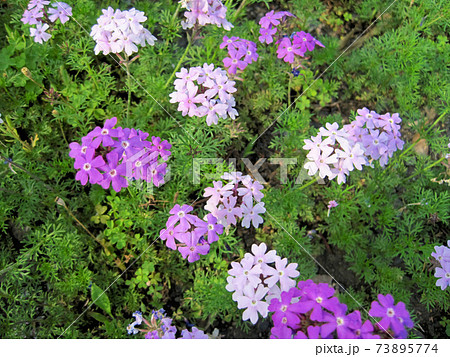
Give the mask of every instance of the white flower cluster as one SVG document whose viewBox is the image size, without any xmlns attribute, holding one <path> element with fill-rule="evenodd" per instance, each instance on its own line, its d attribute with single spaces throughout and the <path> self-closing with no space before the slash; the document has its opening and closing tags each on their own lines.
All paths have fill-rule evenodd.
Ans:
<svg viewBox="0 0 450 357">
<path fill-rule="evenodd" d="M 129 57 L 133 53 L 138 51 L 137 45 L 146 46 L 146 43 L 153 46 L 156 39 L 148 30 L 143 27 L 141 23 L 148 20 L 144 13 L 133 8 L 126 11 L 122 11 L 118 9 L 114 10 L 111 6 L 107 10 L 103 9 L 103 14 L 97 20 L 97 24 L 93 26 L 90 34 L 97 43 L 94 50 L 96 55 L 101 52 L 105 55 L 112 53 L 120 53 L 124 51 Z"/>
<path fill-rule="evenodd" d="M 243 321 L 250 319 L 253 324 L 257 322 L 259 317 L 258 312 L 264 319 L 268 314 L 268 309 L 270 302 L 273 298 L 280 299 L 281 292 L 288 291 L 297 284 L 294 279 L 301 274 L 297 270 L 297 263 L 292 263 L 288 264 L 287 258 L 282 259 L 277 255 L 275 249 L 266 253 L 267 247 L 265 243 L 261 243 L 258 247 L 255 243 L 251 249 L 253 254 L 247 252 L 240 263 L 232 262 L 232 269 L 228 270 L 229 276 L 227 279 L 228 284 L 225 288 L 230 292 L 234 292 L 232 297 L 238 304 L 238 309 L 246 309 L 243 313 Z M 268 264 L 274 264 L 274 267 Z"/>
</svg>

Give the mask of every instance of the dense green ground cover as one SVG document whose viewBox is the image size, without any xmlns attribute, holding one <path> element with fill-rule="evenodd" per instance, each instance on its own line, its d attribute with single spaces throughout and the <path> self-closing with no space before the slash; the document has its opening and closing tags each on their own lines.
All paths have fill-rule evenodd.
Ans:
<svg viewBox="0 0 450 357">
<path fill-rule="evenodd" d="M 164 307 L 180 327 L 186 319 L 210 333 L 217 327 L 224 337 L 268 337 L 270 329 L 270 318 L 254 326 L 241 320 L 241 313 L 225 288 L 230 262 L 239 260 L 253 243 L 263 242 L 297 265 L 303 279 L 325 280 L 336 286 L 340 299 L 354 309 L 360 306 L 327 276 L 325 269 L 366 309 L 378 293 L 393 295 L 397 301 L 404 301 L 416 324 L 409 337 L 450 337 L 450 288 L 443 291 L 435 285 L 432 250 L 450 239 L 450 204 L 449 181 L 450 163 L 444 156 L 449 152 L 449 84 L 448 1 L 397 1 L 385 12 L 391 0 L 341 1 L 300 0 L 268 2 L 246 1 L 227 1 L 229 19 L 235 26 L 230 32 L 214 26 L 202 27 L 200 35 L 185 52 L 188 39 L 180 24 L 183 12 L 175 1 L 102 1 L 80 0 L 73 3 L 73 19 L 61 26 L 49 41 L 41 45 L 30 39 L 28 26 L 20 22 L 27 0 L 0 2 L 0 112 L 5 123 L 0 124 L 0 336 L 10 338 L 48 338 L 63 335 L 68 338 L 124 338 L 134 310 L 147 312 Z M 199 184 L 192 181 L 194 158 L 237 158 L 237 169 L 245 172 L 244 157 L 254 164 L 260 158 L 295 158 L 298 164 L 287 166 L 288 181 L 280 182 L 280 166 L 265 162 L 259 170 L 265 179 L 265 222 L 259 229 L 232 228 L 207 255 L 191 265 L 157 239 L 174 204 L 189 204 L 203 194 L 204 188 L 210 186 L 217 166 L 203 166 Z M 150 191 L 136 183 L 119 193 L 76 181 L 68 145 L 115 115 L 122 127 L 138 128 L 171 142 L 170 181 Z M 295 184 L 307 155 L 302 143 L 327 122 L 349 123 L 358 108 L 401 114 L 404 149 L 396 153 L 386 168 L 377 165 L 352 172 L 346 184 Z M 184 68 L 210 62 L 220 67 L 227 51 L 218 49 L 224 35 L 230 34 L 257 42 L 260 57 L 238 77 L 235 94 L 239 118 L 208 127 L 203 118 L 183 117 L 169 101 L 173 86 L 173 72 L 182 55 Z M 145 25 L 158 39 L 155 46 L 139 48 L 139 58 L 129 66 L 133 81 L 111 56 L 94 55 L 94 43 L 88 32 L 106 6 L 124 9 L 135 7 L 149 16 Z M 270 7 L 295 13 L 292 29 L 310 32 L 326 46 L 312 53 L 298 77 L 291 75 L 289 65 L 277 59 L 274 48 L 258 43 L 259 20 Z M 326 205 L 331 199 L 340 202 L 328 217 Z M 109 288 L 83 316 L 79 317 L 104 289 Z"/>
</svg>

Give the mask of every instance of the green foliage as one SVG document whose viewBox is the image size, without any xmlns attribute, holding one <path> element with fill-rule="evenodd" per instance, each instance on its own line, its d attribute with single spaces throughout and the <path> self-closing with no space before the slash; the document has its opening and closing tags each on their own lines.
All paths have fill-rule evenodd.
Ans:
<svg viewBox="0 0 450 357">
<path fill-rule="evenodd" d="M 341 300 L 354 309 L 368 309 L 378 293 L 393 295 L 397 301 L 404 301 L 423 331 L 414 330 L 411 336 L 449 337 L 450 288 L 442 292 L 435 284 L 434 263 L 430 256 L 435 246 L 446 244 L 450 229 L 450 195 L 448 190 L 449 162 L 445 159 L 449 133 L 449 73 L 447 69 L 450 50 L 447 36 L 450 5 L 443 1 L 398 1 L 382 15 L 391 0 L 352 0 L 334 5 L 322 0 L 268 1 L 226 2 L 234 27 L 230 33 L 214 26 L 204 26 L 180 64 L 186 67 L 213 63 L 220 67 L 227 51 L 218 48 L 224 35 L 240 36 L 258 44 L 259 59 L 236 77 L 238 120 L 208 127 L 202 118 L 183 117 L 169 100 L 173 87 L 173 72 L 189 41 L 180 23 L 184 12 L 175 1 L 105 1 L 83 0 L 74 2 L 74 19 L 57 27 L 48 43 L 35 44 L 29 35 L 29 27 L 20 21 L 27 0 L 12 0 L 0 5 L 0 109 L 4 123 L 0 124 L 0 332 L 1 338 L 97 338 L 124 338 L 133 312 L 139 310 L 146 314 L 163 307 L 180 327 L 186 319 L 211 333 L 216 326 L 239 337 L 256 329 L 241 319 L 242 313 L 225 288 L 230 263 L 241 259 L 253 244 L 263 242 L 298 266 L 302 279 L 318 279 L 330 273 Z M 208 254 L 192 265 L 158 239 L 174 204 L 194 204 L 199 216 L 204 217 L 202 191 L 220 177 L 220 171 L 231 169 L 229 159 L 236 158 L 237 169 L 246 170 L 240 158 L 289 158 L 297 162 L 283 167 L 268 164 L 260 171 L 266 180 L 264 225 L 257 229 L 232 228 L 221 237 Z M 135 182 L 119 193 L 76 181 L 68 146 L 114 115 L 121 126 L 143 130 L 171 142 L 170 181 L 157 189 Z M 362 106 L 383 112 L 400 112 L 405 149 L 396 153 L 386 168 L 366 166 L 362 172 L 354 171 L 345 185 L 311 183 L 303 168 L 306 154 L 302 143 L 327 122 L 348 123 Z M 110 5 L 123 9 L 133 6 L 148 15 L 145 25 L 158 39 L 155 46 L 139 47 L 139 58 L 129 66 L 134 79 L 130 83 L 116 56 L 94 55 L 94 43 L 87 33 L 103 9 Z M 276 47 L 258 43 L 259 17 L 269 9 L 293 11 L 291 31 L 309 31 L 326 46 L 308 54 L 298 77 L 294 77 L 288 64 L 276 58 Z M 224 162 L 202 165 L 198 184 L 193 182 L 194 159 L 217 158 Z M 338 200 L 339 206 L 326 213 L 329 200 Z M 128 90 L 132 92 L 129 116 L 127 113 Z M 287 183 L 278 179 L 286 168 Z M 420 138 L 427 150 L 418 150 Z"/>
</svg>

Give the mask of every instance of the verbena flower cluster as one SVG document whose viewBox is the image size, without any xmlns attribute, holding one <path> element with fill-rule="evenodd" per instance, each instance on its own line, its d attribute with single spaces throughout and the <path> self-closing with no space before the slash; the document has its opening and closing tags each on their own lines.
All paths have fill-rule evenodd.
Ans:
<svg viewBox="0 0 450 357">
<path fill-rule="evenodd" d="M 233 225 L 237 225 L 237 219 L 242 219 L 241 223 L 242 227 L 249 228 L 251 223 L 256 228 L 265 221 L 260 215 L 266 211 L 264 204 L 261 200 L 265 195 L 260 190 L 264 188 L 258 181 L 254 180 L 248 175 L 244 175 L 240 172 L 232 172 L 230 173 L 225 173 L 221 178 L 227 181 L 225 184 L 221 181 L 213 181 L 213 187 L 206 188 L 203 197 L 209 197 L 204 208 L 217 218 L 219 223 L 226 227 Z"/>
<path fill-rule="evenodd" d="M 203 26 L 209 24 L 217 25 L 218 27 L 222 27 L 228 31 L 234 26 L 226 20 L 227 7 L 223 5 L 221 1 L 217 0 L 181 0 L 182 7 L 187 9 L 184 14 L 186 20 L 181 22 L 183 29 L 193 28 L 198 22 L 198 25 Z"/>
<path fill-rule="evenodd" d="M 441 245 L 443 246 L 435 246 L 435 251 L 431 254 L 437 261 L 441 266 L 436 268 L 434 276 L 439 279 L 436 282 L 436 286 L 439 286 L 444 291 L 450 284 L 450 240 L 447 241 L 447 246 Z"/>
<path fill-rule="evenodd" d="M 143 317 L 141 312 L 137 311 L 132 315 L 136 320 L 126 327 L 128 334 L 136 334 L 140 332 L 145 333 L 145 339 L 176 339 L 177 328 L 171 324 L 173 319 L 166 317 L 165 310 L 161 309 L 156 311 L 152 309 L 152 315 L 149 322 Z M 196 328 L 197 327 L 192 327 L 191 332 L 187 329 L 182 330 L 180 339 L 208 339 L 209 337 L 203 331 Z M 143 322 L 147 327 L 143 329 L 136 328 L 136 326 L 142 325 Z"/>
<path fill-rule="evenodd" d="M 275 44 L 277 44 L 277 57 L 293 65 L 296 61 L 296 56 L 300 57 L 304 57 L 307 51 L 313 51 L 316 45 L 321 47 L 325 47 L 321 42 L 317 40 L 310 34 L 303 31 L 291 33 L 290 35 L 282 30 L 282 26 L 286 19 L 295 15 L 285 11 L 275 12 L 272 10 L 259 20 L 260 26 L 261 24 L 259 42 L 270 44 L 274 41 L 274 36 L 276 36 Z M 296 67 L 300 67 L 300 64 L 296 62 Z"/>
<path fill-rule="evenodd" d="M 228 57 L 223 58 L 224 67 L 228 69 L 228 72 L 235 75 L 238 69 L 242 71 L 250 64 L 257 61 L 259 55 L 257 53 L 257 47 L 255 43 L 251 41 L 234 36 L 229 38 L 228 36 L 224 36 L 223 41 L 220 46 L 220 49 L 227 48 L 228 52 Z"/>
<path fill-rule="evenodd" d="M 152 46 L 155 44 L 156 39 L 148 30 L 143 27 L 141 23 L 145 22 L 147 18 L 144 13 L 133 8 L 122 12 L 119 8 L 115 10 L 111 7 L 102 10 L 103 14 L 97 20 L 97 24 L 92 27 L 90 35 L 96 42 L 94 50 L 96 55 L 101 52 L 105 55 L 112 53 L 118 54 L 124 52 L 129 56 L 138 51 L 137 44 L 145 47 L 147 43 Z"/>
<path fill-rule="evenodd" d="M 379 115 L 373 111 L 364 108 L 357 111 L 361 115 L 356 116 L 356 120 L 340 129 L 338 123 L 328 123 L 320 129 L 318 135 L 306 140 L 303 149 L 310 151 L 307 155 L 308 161 L 304 166 L 308 171 L 308 175 L 312 176 L 318 173 L 321 178 L 328 177 L 330 180 L 336 178 L 339 184 L 346 182 L 346 178 L 353 169 L 362 170 L 363 165 L 371 165 L 372 161 L 378 160 L 381 166 L 385 166 L 396 150 L 403 148 L 403 142 L 400 138 L 400 124 L 401 120 L 398 114 L 389 114 Z"/>
<path fill-rule="evenodd" d="M 52 3 L 50 8 L 50 1 L 42 0 L 31 0 L 28 5 L 27 9 L 25 10 L 21 20 L 24 24 L 35 25 L 35 27 L 30 28 L 30 34 L 34 41 L 41 44 L 47 41 L 51 38 L 50 34 L 46 32 L 50 27 L 54 23 L 59 19 L 62 24 L 66 23 L 72 15 L 72 7 L 67 4 L 68 3 L 60 2 Z"/>
<path fill-rule="evenodd" d="M 214 68 L 213 64 L 209 65 L 205 63 L 202 67 L 192 67 L 188 70 L 182 67 L 181 71 L 176 73 L 177 78 L 174 82 L 175 92 L 170 94 L 171 99 L 170 103 L 178 103 L 178 111 L 181 111 L 183 116 L 187 115 L 191 116 L 206 117 L 206 121 L 207 125 L 218 124 L 219 118 L 225 119 L 229 117 L 234 120 L 238 114 L 235 108 L 235 100 L 232 93 L 236 92 L 235 82 L 228 79 L 226 71 L 220 68 Z"/>
<path fill-rule="evenodd" d="M 294 279 L 301 274 L 296 269 L 298 264 L 294 263 L 288 264 L 287 258 L 282 259 L 277 255 L 275 249 L 266 253 L 267 247 L 265 243 L 261 243 L 258 247 L 255 243 L 251 249 L 253 254 L 247 252 L 244 257 L 239 263 L 235 262 L 231 262 L 232 268 L 228 271 L 229 275 L 227 279 L 228 284 L 225 288 L 230 292 L 234 292 L 232 296 L 233 300 L 237 302 L 239 309 L 245 309 L 242 317 L 244 321 L 250 319 L 251 323 L 256 324 L 259 318 L 258 312 L 263 318 L 267 317 L 269 310 L 269 303 L 274 300 L 278 299 L 282 293 L 290 290 L 296 283 Z"/>
<path fill-rule="evenodd" d="M 193 211 L 193 207 L 186 205 L 181 206 L 177 203 L 170 211 L 170 216 L 166 223 L 166 228 L 160 231 L 160 238 L 166 242 L 166 246 L 174 250 L 178 250 L 184 259 L 187 258 L 190 263 L 194 262 L 200 259 L 200 255 L 204 255 L 208 254 L 210 248 L 210 244 L 219 240 L 219 235 L 223 233 L 223 227 L 212 214 L 208 214 L 205 221 L 201 219 L 197 216 L 188 212 Z"/>
<path fill-rule="evenodd" d="M 357 338 L 361 339 L 396 338 L 407 338 L 407 328 L 413 328 L 413 323 L 404 303 L 400 302 L 395 305 L 392 295 L 378 295 L 378 301 L 373 301 L 368 315 L 372 317 L 380 317 L 380 321 L 374 324 L 369 320 L 362 322 L 360 311 L 356 310 L 349 314 L 347 305 L 339 302 L 338 298 L 334 296 L 335 290 L 326 283 L 317 284 L 310 280 L 298 282 L 298 287 L 292 287 L 287 291 L 281 292 L 281 296 L 270 301 L 269 311 L 273 312 L 272 317 L 274 325 L 271 331 L 271 338 L 322 339 L 338 338 L 342 339 Z"/>
<path fill-rule="evenodd" d="M 82 138 L 81 145 L 75 141 L 69 145 L 71 150 L 69 156 L 75 159 L 74 168 L 78 170 L 76 177 L 84 186 L 89 180 L 89 184 L 98 184 L 107 189 L 112 185 L 113 189 L 118 192 L 123 188 L 129 186 L 126 177 L 131 179 L 142 180 L 153 183 L 157 187 L 164 183 L 164 177 L 166 173 L 167 163 L 158 161 L 167 161 L 171 154 L 170 150 L 171 146 L 166 140 L 162 141 L 159 137 L 152 136 L 151 141 L 147 140 L 149 134 L 138 130 L 126 128 L 114 128 L 118 119 L 114 117 L 105 121 L 103 128 L 97 127 Z"/>
</svg>

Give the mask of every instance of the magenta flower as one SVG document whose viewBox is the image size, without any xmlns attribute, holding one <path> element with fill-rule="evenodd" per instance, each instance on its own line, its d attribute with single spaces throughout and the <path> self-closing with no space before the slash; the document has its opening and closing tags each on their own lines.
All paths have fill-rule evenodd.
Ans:
<svg viewBox="0 0 450 357">
<path fill-rule="evenodd" d="M 117 154 L 111 152 L 106 155 L 107 159 L 107 163 L 101 169 L 106 172 L 103 176 L 103 181 L 100 182 L 100 184 L 104 189 L 108 189 L 112 183 L 113 188 L 116 192 L 120 192 L 121 189 L 128 186 L 128 181 L 124 177 L 126 174 L 126 165 L 123 163 L 118 165 L 119 158 Z"/>
<path fill-rule="evenodd" d="M 314 38 L 311 34 L 300 31 L 301 32 L 296 32 L 293 38 L 293 43 L 297 44 L 300 48 L 303 53 L 307 52 L 308 51 L 313 51 L 315 46 L 316 42 Z"/>
<path fill-rule="evenodd" d="M 269 44 L 273 42 L 273 37 L 277 31 L 277 28 L 273 27 L 275 28 L 261 28 L 259 31 L 260 35 L 258 39 L 261 43 L 265 43 Z"/>
<path fill-rule="evenodd" d="M 273 10 L 267 13 L 260 19 L 259 24 L 263 28 L 268 29 L 271 25 L 276 26 L 281 22 L 277 20 L 281 17 L 274 15 L 274 10 Z"/>
<path fill-rule="evenodd" d="M 113 129 L 117 122 L 117 118 L 113 116 L 113 118 L 106 120 L 103 128 L 97 127 L 90 133 L 90 137 L 95 138 L 92 142 L 92 147 L 98 148 L 101 143 L 104 146 L 112 146 L 116 143 L 111 137 L 118 137 L 118 129 Z"/>
<path fill-rule="evenodd" d="M 326 313 L 324 314 L 324 318 L 325 324 L 321 326 L 321 336 L 324 338 L 328 338 L 336 330 L 338 338 L 343 339 L 349 339 L 357 337 L 353 331 L 358 328 L 358 316 L 353 312 L 346 316 L 347 306 L 344 304 L 339 304 L 334 308 L 333 315 Z"/>
<path fill-rule="evenodd" d="M 100 183 L 103 179 L 103 175 L 99 171 L 105 164 L 104 159 L 100 156 L 94 157 L 96 151 L 92 148 L 88 148 L 84 157 L 80 155 L 73 166 L 77 169 L 81 169 L 76 173 L 76 180 L 80 181 L 83 186 L 87 183 L 88 179 L 91 184 Z"/>
<path fill-rule="evenodd" d="M 211 244 L 214 242 L 219 240 L 219 235 L 223 233 L 223 227 L 222 225 L 217 223 L 217 218 L 212 215 L 213 214 L 209 214 L 206 216 L 207 220 L 207 239 L 209 244 Z"/>
<path fill-rule="evenodd" d="M 187 257 L 189 262 L 191 263 L 200 259 L 200 255 L 206 255 L 209 251 L 210 247 L 209 244 L 199 244 L 200 237 L 194 232 L 190 232 L 189 237 L 185 243 L 187 243 L 185 247 L 182 246 L 178 247 L 178 249 L 184 259 Z"/>
<path fill-rule="evenodd" d="M 196 218 L 196 216 L 189 214 L 188 213 L 192 211 L 193 209 L 194 208 L 188 205 L 183 205 L 181 208 L 179 204 L 176 204 L 169 212 L 172 216 L 168 218 L 167 225 L 169 227 L 174 227 L 176 223 L 178 223 L 187 230 L 190 226 L 190 224 L 195 224 Z"/>
<path fill-rule="evenodd" d="M 323 309 L 334 311 L 339 302 L 337 298 L 333 297 L 335 290 L 327 284 L 321 283 L 317 284 L 312 284 L 305 287 L 302 292 L 305 296 L 300 303 L 305 305 L 308 309 L 307 311 L 313 309 L 311 315 L 311 319 L 320 322 L 324 321 L 324 313 Z M 305 300 L 305 298 L 310 300 Z"/>
<path fill-rule="evenodd" d="M 407 334 L 405 327 L 412 328 L 414 325 L 406 308 L 404 302 L 400 302 L 394 306 L 394 298 L 389 293 L 385 296 L 379 294 L 378 297 L 379 302 L 377 301 L 372 302 L 371 308 L 368 314 L 373 317 L 381 317 L 382 319 L 377 323 L 381 328 L 386 331 L 391 327 L 397 337 L 406 338 Z"/>
<path fill-rule="evenodd" d="M 293 299 L 295 294 L 296 288 L 292 288 L 288 291 L 281 292 L 281 299 L 272 299 L 270 302 L 269 311 L 274 312 L 272 319 L 275 325 L 285 325 L 292 328 L 296 328 L 300 322 L 299 313 L 305 313 L 309 310 L 304 308 L 306 307 L 299 303 L 291 303 L 292 299 Z"/>
<path fill-rule="evenodd" d="M 282 57 L 285 62 L 288 62 L 292 64 L 294 63 L 295 55 L 304 56 L 304 52 L 303 52 L 298 44 L 292 44 L 290 39 L 288 37 L 284 37 L 279 44 L 277 51 L 277 57 L 281 59 Z"/>
<path fill-rule="evenodd" d="M 223 41 L 220 45 L 220 49 L 222 49 L 226 48 L 229 50 L 235 48 L 237 48 L 237 44 L 236 43 L 239 39 L 239 37 L 233 36 L 230 39 L 227 35 L 223 37 Z"/>
<path fill-rule="evenodd" d="M 285 325 L 281 325 L 279 326 L 274 326 L 271 330 L 271 334 L 270 338 L 273 339 L 291 339 L 292 337 L 292 330 L 288 327 Z"/>
<path fill-rule="evenodd" d="M 245 52 L 240 50 L 235 49 L 231 49 L 228 53 L 229 57 L 225 57 L 223 60 L 224 67 L 228 68 L 228 73 L 236 74 L 237 68 L 241 69 L 239 70 L 243 70 L 248 66 L 247 62 L 243 61 L 241 58 L 245 56 Z"/>
<path fill-rule="evenodd" d="M 179 225 L 175 227 L 166 224 L 167 228 L 160 231 L 160 236 L 161 240 L 166 241 L 166 246 L 173 250 L 177 250 L 177 246 L 175 240 L 176 239 L 181 242 L 183 242 L 187 241 L 189 237 L 189 233 L 187 233 L 185 228 L 183 226 Z"/>
</svg>

